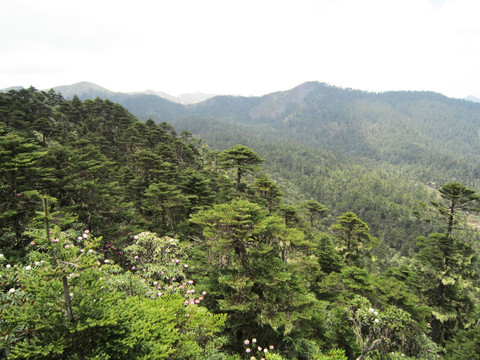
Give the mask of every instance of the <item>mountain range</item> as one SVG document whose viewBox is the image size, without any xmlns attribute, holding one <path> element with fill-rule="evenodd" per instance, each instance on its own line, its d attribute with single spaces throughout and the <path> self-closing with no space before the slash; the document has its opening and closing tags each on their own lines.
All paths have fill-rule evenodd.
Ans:
<svg viewBox="0 0 480 360">
<path fill-rule="evenodd" d="M 435 92 L 401 91 L 377 93 L 341 88 L 318 82 L 306 82 L 290 90 L 276 92 L 259 97 L 197 95 L 194 99 L 203 101 L 186 104 L 168 100 L 166 94 L 149 91 L 138 93 L 126 93 L 114 92 L 91 83 L 82 82 L 68 86 L 58 86 L 53 89 L 69 99 L 76 95 L 82 100 L 99 98 L 108 99 L 125 107 L 138 118 L 144 121 L 150 118 L 157 122 L 168 122 L 178 131 L 186 130 L 205 141 L 212 147 L 221 149 L 241 143 L 269 153 L 280 145 L 290 146 L 309 151 L 327 151 L 381 167 L 390 166 L 418 181 L 428 184 L 460 179 L 471 186 L 480 188 L 480 104 L 471 100 L 449 98 Z"/>
<path fill-rule="evenodd" d="M 185 104 L 191 104 L 203 101 L 216 95 L 212 94 L 208 94 L 199 92 L 182 94 L 178 96 L 174 96 L 163 92 L 157 92 L 152 90 L 124 93 L 111 91 L 105 88 L 90 82 L 80 82 L 75 84 L 58 86 L 53 88 L 53 90 L 61 93 L 65 98 L 69 99 L 76 95 L 80 100 L 88 99 L 92 99 L 96 97 L 114 99 L 124 99 L 130 96 L 147 95 L 156 96 L 176 103 Z"/>
<path fill-rule="evenodd" d="M 223 96 L 204 95 L 206 99 L 200 102 L 185 104 L 168 100 L 165 95 L 151 91 L 130 94 L 114 92 L 91 83 L 83 82 L 68 86 L 60 86 L 53 89 L 69 99 L 75 94 L 82 100 L 98 97 L 120 103 L 141 120 L 151 119 L 172 124 L 177 131 L 186 130 L 201 138 L 211 146 L 220 149 L 240 143 L 257 148 L 281 144 L 299 147 L 303 149 L 333 151 L 360 160 L 374 162 L 383 166 L 387 164 L 399 167 L 417 180 L 427 183 L 435 183 L 454 178 L 464 180 L 472 186 L 480 186 L 480 132 L 480 103 L 469 100 L 449 98 L 438 93 L 421 91 L 397 91 L 377 93 L 341 88 L 318 82 L 306 82 L 290 90 L 276 92 L 259 97 Z"/>
<path fill-rule="evenodd" d="M 68 99 L 75 95 L 84 100 L 84 108 L 104 106 L 109 101 L 119 103 L 142 121 L 151 119 L 172 133 L 176 133 L 199 149 L 206 147 L 220 151 L 241 143 L 251 148 L 264 158 L 263 171 L 276 182 L 283 193 L 286 203 L 296 203 L 310 199 L 314 199 L 324 204 L 336 215 L 351 210 L 369 224 L 377 237 L 392 246 L 407 249 L 414 244 L 420 230 L 412 212 L 420 200 L 429 203 L 428 199 L 442 183 L 457 181 L 475 189 L 480 189 L 480 103 L 459 99 L 453 99 L 434 92 L 403 91 L 376 93 L 341 88 L 318 82 L 306 82 L 290 90 L 276 92 L 258 97 L 228 96 L 215 96 L 200 102 L 186 105 L 170 101 L 152 93 L 118 93 L 87 83 L 54 88 Z M 325 223 L 332 224 L 335 220 L 333 214 Z"/>
</svg>

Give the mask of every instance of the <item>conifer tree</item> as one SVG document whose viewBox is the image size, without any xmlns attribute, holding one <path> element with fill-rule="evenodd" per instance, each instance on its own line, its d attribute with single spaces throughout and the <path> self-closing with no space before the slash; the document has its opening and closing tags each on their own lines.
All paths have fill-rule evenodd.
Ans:
<svg viewBox="0 0 480 360">
<path fill-rule="evenodd" d="M 52 170 L 46 162 L 46 153 L 40 146 L 30 139 L 26 138 L 19 134 L 11 133 L 0 133 L 0 219 L 1 225 L 0 230 L 0 238 L 2 242 L 2 247 L 21 251 L 26 244 L 27 238 L 23 234 L 26 226 L 35 212 L 35 208 L 39 200 L 39 191 L 43 191 L 55 181 L 52 176 Z"/>
<path fill-rule="evenodd" d="M 247 331 L 264 332 L 261 337 L 270 338 L 278 331 L 286 334 L 293 331 L 296 324 L 312 316 L 309 310 L 314 309 L 315 300 L 312 294 L 308 292 L 308 282 L 297 278 L 302 271 L 294 272 L 287 263 L 282 260 L 282 242 L 295 242 L 297 234 L 293 234 L 294 229 L 287 229 L 282 220 L 270 214 L 259 205 L 243 200 L 234 200 L 229 203 L 216 205 L 212 209 L 199 212 L 191 216 L 191 222 L 201 226 L 203 237 L 202 243 L 206 252 L 204 258 L 209 266 L 204 266 L 208 274 L 204 279 L 211 287 L 209 292 L 216 295 L 217 308 L 230 314 L 227 322 L 235 335 Z"/>
<path fill-rule="evenodd" d="M 237 187 L 241 182 L 242 177 L 248 173 L 256 171 L 258 169 L 258 165 L 262 163 L 264 159 L 260 158 L 257 153 L 250 148 L 246 146 L 242 145 L 236 145 L 224 151 L 220 154 L 219 161 L 220 165 L 225 168 L 230 169 L 236 169 L 237 175 L 236 177 Z"/>
<path fill-rule="evenodd" d="M 447 229 L 446 231 L 447 237 L 451 237 L 455 222 L 457 217 L 460 212 L 465 211 L 474 210 L 478 208 L 478 203 L 480 200 L 480 196 L 476 194 L 476 192 L 457 182 L 453 182 L 442 185 L 439 190 L 441 197 L 445 200 L 445 204 L 437 202 L 432 203 L 447 220 Z"/>
<path fill-rule="evenodd" d="M 308 212 L 309 218 L 310 227 L 312 227 L 313 228 L 315 220 L 318 220 L 319 218 L 323 218 L 329 210 L 329 209 L 322 204 L 315 200 L 311 199 L 304 203 L 303 205 Z"/>
<path fill-rule="evenodd" d="M 270 213 L 281 203 L 283 194 L 277 185 L 266 175 L 262 175 L 256 179 L 253 185 L 253 189 L 257 192 L 260 198 L 265 202 Z"/>
<path fill-rule="evenodd" d="M 358 260 L 360 253 L 370 249 L 378 240 L 370 234 L 370 230 L 367 224 L 360 219 L 354 212 L 347 212 L 338 217 L 338 222 L 331 227 L 332 231 L 336 234 L 336 238 L 341 252 L 346 260 L 351 258 L 354 262 Z"/>
<path fill-rule="evenodd" d="M 454 333 L 457 329 L 461 329 L 472 324 L 475 307 L 472 301 L 472 296 L 478 283 L 479 277 L 477 266 L 477 258 L 473 248 L 456 239 L 445 234 L 432 234 L 428 237 L 420 237 L 418 244 L 420 250 L 416 257 L 420 262 L 420 266 L 417 270 L 422 280 L 422 291 L 431 309 L 431 321 L 432 339 L 443 346 L 447 340 L 451 340 Z"/>
</svg>

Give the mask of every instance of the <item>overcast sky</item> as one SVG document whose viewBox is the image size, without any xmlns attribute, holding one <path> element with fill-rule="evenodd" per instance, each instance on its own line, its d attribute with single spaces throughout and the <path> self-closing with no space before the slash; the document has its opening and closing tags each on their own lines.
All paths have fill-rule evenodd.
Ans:
<svg viewBox="0 0 480 360">
<path fill-rule="evenodd" d="M 150 89 L 175 95 L 196 91 L 218 94 L 259 95 L 292 88 L 306 81 L 318 81 L 337 86 L 372 91 L 403 90 L 431 90 L 453 97 L 480 96 L 480 0 L 189 0 L 41 0 L 0 0 L 2 17 L 0 24 L 0 89 L 17 85 L 42 89 L 84 81 L 89 81 L 114 91 L 138 91 Z"/>
</svg>

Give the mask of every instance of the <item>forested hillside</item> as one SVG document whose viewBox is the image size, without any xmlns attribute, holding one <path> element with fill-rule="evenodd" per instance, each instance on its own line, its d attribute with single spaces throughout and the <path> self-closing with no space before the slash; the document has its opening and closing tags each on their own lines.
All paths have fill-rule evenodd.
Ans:
<svg viewBox="0 0 480 360">
<path fill-rule="evenodd" d="M 407 254 L 423 231 L 410 211 L 419 201 L 430 202 L 428 188 L 436 189 L 443 183 L 458 181 L 474 188 L 479 188 L 480 104 L 446 97 L 439 94 L 427 92 L 391 92 L 379 94 L 340 88 L 314 82 L 308 82 L 288 91 L 274 93 L 259 97 L 217 96 L 201 103 L 185 107 L 156 97 L 114 97 L 141 119 L 152 118 L 155 122 L 168 121 L 179 131 L 186 130 L 208 143 L 211 148 L 223 150 L 240 143 L 256 149 L 266 158 L 264 168 L 282 187 L 286 202 L 297 202 L 312 198 L 327 205 L 335 216 L 346 211 L 354 211 L 370 224 L 375 234 L 385 243 Z"/>
<path fill-rule="evenodd" d="M 389 164 L 398 166 L 408 172 L 410 178 L 424 182 L 441 183 L 455 178 L 462 179 L 472 186 L 478 187 L 479 170 L 478 165 L 480 145 L 480 104 L 462 100 L 448 98 L 439 94 L 426 92 L 391 92 L 378 94 L 339 88 L 317 83 L 306 83 L 289 91 L 270 94 L 259 98 L 217 97 L 191 107 L 191 114 L 248 125 L 251 131 L 276 141 L 286 142 L 311 149 L 335 150 L 356 158 L 373 160 L 380 165 Z M 208 125 L 198 134 L 209 143 L 211 137 Z M 192 127 L 199 129 L 192 121 L 184 120 L 180 126 L 186 129 Z"/>
<path fill-rule="evenodd" d="M 478 242 L 476 232 L 467 225 L 479 205 L 474 173 L 478 151 L 477 107 L 427 93 L 422 100 L 406 92 L 401 102 L 396 94 L 368 94 L 309 83 L 297 89 L 260 98 L 217 97 L 177 111 L 168 102 L 162 121 L 171 113 L 174 125 L 145 118 L 143 123 L 122 106 L 107 99 L 65 100 L 59 93 L 24 89 L 0 93 L 0 260 L 1 292 L 0 313 L 1 357 L 12 359 L 355 359 L 477 359 L 480 352 Z M 359 109 L 377 101 L 377 117 L 367 116 Z M 212 148 L 192 135 L 192 131 L 213 142 Z M 449 118 L 463 112 L 455 127 Z M 409 112 L 425 116 L 421 124 Z M 148 111 L 152 119 L 157 108 L 153 105 Z M 444 158 L 439 168 L 431 162 Z"/>
</svg>

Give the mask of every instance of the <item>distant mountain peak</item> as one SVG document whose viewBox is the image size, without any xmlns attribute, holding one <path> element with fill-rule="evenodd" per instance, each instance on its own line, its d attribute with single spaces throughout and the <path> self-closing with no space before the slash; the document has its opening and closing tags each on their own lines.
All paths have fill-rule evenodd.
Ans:
<svg viewBox="0 0 480 360">
<path fill-rule="evenodd" d="M 480 102 L 480 98 L 477 97 L 472 95 L 470 95 L 466 97 L 465 96 L 464 100 L 475 102 Z"/>
<path fill-rule="evenodd" d="M 128 94 L 144 94 L 155 95 L 163 98 L 173 102 L 179 103 L 185 105 L 193 104 L 201 102 L 217 95 L 213 94 L 208 94 L 200 92 L 188 93 L 183 94 L 176 96 L 171 95 L 164 92 L 156 91 L 149 89 L 144 91 L 138 92 L 133 92 Z"/>
<path fill-rule="evenodd" d="M 250 113 L 253 118 L 266 117 L 272 117 L 284 112 L 287 106 L 294 103 L 301 104 L 309 93 L 315 90 L 320 84 L 319 82 L 311 81 L 299 85 L 292 89 L 285 91 L 277 92 L 263 96 L 264 100 L 255 107 L 251 109 Z"/>
<path fill-rule="evenodd" d="M 53 88 L 54 91 L 59 92 L 66 98 L 72 98 L 75 94 L 81 98 L 94 97 L 100 96 L 98 97 L 104 97 L 115 93 L 105 88 L 90 82 L 85 81 L 77 83 L 70 85 L 66 85 L 58 86 Z"/>
<path fill-rule="evenodd" d="M 7 92 L 11 90 L 19 91 L 20 90 L 25 89 L 21 86 L 10 86 L 12 87 L 5 88 L 0 90 L 0 92 Z"/>
<path fill-rule="evenodd" d="M 149 89 L 144 91 L 128 92 L 129 93 L 114 92 L 91 82 L 84 81 L 70 85 L 64 85 L 55 87 L 52 89 L 60 93 L 66 98 L 71 98 L 76 95 L 83 100 L 89 98 L 91 99 L 96 97 L 105 98 L 115 95 L 119 96 L 140 95 L 152 95 L 177 103 L 185 105 L 201 102 L 217 95 L 198 92 L 183 94 L 177 96 L 173 96 L 166 93 Z"/>
</svg>

